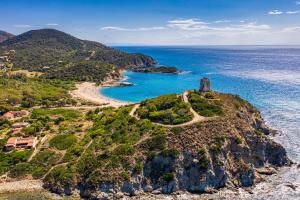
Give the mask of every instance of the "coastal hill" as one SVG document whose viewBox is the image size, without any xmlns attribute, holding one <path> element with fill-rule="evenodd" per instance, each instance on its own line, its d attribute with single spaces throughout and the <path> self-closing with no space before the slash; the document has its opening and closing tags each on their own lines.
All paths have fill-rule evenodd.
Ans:
<svg viewBox="0 0 300 200">
<path fill-rule="evenodd" d="M 63 77 L 75 80 L 79 80 L 100 82 L 105 78 L 110 75 L 110 72 L 114 74 L 118 73 L 118 69 L 122 68 L 154 66 L 155 62 L 154 58 L 138 53 L 127 53 L 104 45 L 100 43 L 79 39 L 68 34 L 54 29 L 41 29 L 39 30 L 32 30 L 6 40 L 0 43 L 0 55 L 13 49 L 15 53 L 11 61 L 15 69 L 44 72 L 52 78 L 59 78 Z M 93 66 L 93 69 L 89 68 L 89 70 L 80 70 L 83 74 L 75 73 L 72 77 L 68 76 L 68 72 L 75 71 L 82 66 L 81 62 L 89 63 L 89 66 Z M 100 78 L 94 78 L 96 74 Z M 60 74 L 62 73 L 67 75 L 65 76 Z M 57 77 L 58 73 L 61 77 Z"/>
<path fill-rule="evenodd" d="M 14 35 L 7 32 L 3 31 L 0 30 L 0 43 L 7 39 L 14 37 Z"/>
<path fill-rule="evenodd" d="M 99 108 L 93 107 L 88 109 L 34 108 L 22 120 L 27 126 L 14 136 L 29 137 L 39 140 L 35 148 L 15 151 L 1 152 L 0 163 L 0 172 L 7 176 L 6 180 L 14 181 L 28 179 L 42 180 L 44 187 L 55 193 L 70 195 L 79 192 L 80 196 L 93 199 L 119 198 L 125 195 L 138 195 L 146 193 L 167 194 L 179 191 L 188 191 L 194 193 L 213 192 L 220 188 L 228 187 L 234 188 L 251 186 L 263 180 L 264 176 L 276 173 L 276 168 L 291 163 L 283 147 L 269 139 L 268 135 L 272 132 L 265 124 L 258 110 L 246 101 L 237 96 L 210 91 L 204 94 L 195 90 L 185 92 L 184 96 L 173 94 L 143 101 L 138 109 L 136 105 L 129 105 L 117 108 L 109 107 Z M 188 124 L 184 123 L 193 119 L 191 112 L 192 110 L 202 116 L 201 120 Z M 1 128 L 7 129 L 12 126 L 10 121 L 1 121 Z M 8 146 L 5 138 L 1 143 L 5 148 L 14 146 Z M 12 134 L 8 132 L 6 138 Z"/>
</svg>

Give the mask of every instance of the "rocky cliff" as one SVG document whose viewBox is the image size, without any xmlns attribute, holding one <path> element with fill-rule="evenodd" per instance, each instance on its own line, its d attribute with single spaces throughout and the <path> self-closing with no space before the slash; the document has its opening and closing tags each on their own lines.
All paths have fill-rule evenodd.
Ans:
<svg viewBox="0 0 300 200">
<path fill-rule="evenodd" d="M 104 129 L 102 141 L 98 141 L 94 144 L 102 143 L 100 148 L 90 146 L 90 152 L 85 159 L 84 173 L 77 170 L 77 174 L 71 183 L 62 181 L 53 175 L 44 179 L 45 187 L 57 193 L 64 194 L 71 194 L 78 189 L 81 196 L 96 199 L 120 198 L 124 195 L 139 195 L 144 193 L 161 194 L 168 194 L 180 191 L 185 191 L 193 193 L 210 193 L 224 187 L 248 187 L 262 180 L 262 175 L 275 173 L 277 167 L 292 164 L 282 146 L 269 139 L 268 134 L 273 131 L 266 126 L 258 110 L 248 103 L 237 96 L 214 93 L 214 98 L 222 102 L 224 114 L 218 117 L 211 117 L 202 122 L 182 127 L 162 127 L 155 125 L 150 125 L 145 121 L 137 121 L 127 115 L 131 107 L 110 111 L 109 116 L 114 116 L 110 120 L 107 114 L 107 110 L 99 114 L 89 114 L 94 116 L 94 126 L 92 130 L 98 133 L 108 119 L 110 128 Z M 135 133 L 138 126 L 142 132 L 140 137 L 129 145 L 115 147 L 114 141 L 122 135 L 128 139 Z M 122 124 L 124 119 L 128 120 L 120 129 L 111 128 L 117 124 Z M 106 138 L 111 131 L 112 135 L 111 139 Z M 121 118 L 115 117 L 122 114 Z M 94 163 L 90 160 L 98 160 Z M 138 123 L 137 127 L 132 124 Z M 151 130 L 149 134 L 146 130 Z M 109 144 L 107 149 L 105 145 Z"/>
</svg>

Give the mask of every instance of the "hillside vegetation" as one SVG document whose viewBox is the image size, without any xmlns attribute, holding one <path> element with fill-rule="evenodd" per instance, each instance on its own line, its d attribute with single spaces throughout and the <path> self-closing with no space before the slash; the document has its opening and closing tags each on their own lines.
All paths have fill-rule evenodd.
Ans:
<svg viewBox="0 0 300 200">
<path fill-rule="evenodd" d="M 177 96 L 176 94 L 172 94 L 170 95 L 164 95 L 157 98 L 151 99 L 146 100 L 141 102 L 141 106 L 137 110 L 137 114 L 140 118 L 144 119 L 148 119 L 154 122 L 165 124 L 180 124 L 192 120 L 193 116 L 189 109 L 190 108 L 189 104 L 185 103 L 182 98 L 181 96 Z"/>
<path fill-rule="evenodd" d="M 50 68 L 55 68 L 58 64 L 62 62 L 66 63 L 87 60 L 100 61 L 115 65 L 118 67 L 143 66 L 152 66 L 155 62 L 153 58 L 140 54 L 131 54 L 108 47 L 100 43 L 78 39 L 70 35 L 54 29 L 41 29 L 39 30 L 32 30 L 4 41 L 5 42 L 0 43 L 0 53 L 6 51 L 14 49 L 16 53 L 13 60 L 14 66 L 16 68 L 26 69 L 32 71 L 46 71 Z"/>
<path fill-rule="evenodd" d="M 22 120 L 29 122 L 30 126 L 22 130 L 18 135 L 35 136 L 40 138 L 46 135 L 49 138 L 35 154 L 29 162 L 28 159 L 33 152 L 28 150 L 15 151 L 8 153 L 1 153 L 0 166 L 0 174 L 7 174 L 11 180 L 30 179 L 42 179 L 45 187 L 54 192 L 61 194 L 72 194 L 76 188 L 82 197 L 99 199 L 103 195 L 113 199 L 117 193 L 122 192 L 127 195 L 135 195 L 140 191 L 149 192 L 155 190 L 162 193 L 170 193 L 180 190 L 196 193 L 207 192 L 229 185 L 239 187 L 251 186 L 262 178 L 258 171 L 265 171 L 269 169 L 264 167 L 276 167 L 286 165 L 290 163 L 285 151 L 280 145 L 270 140 L 267 135 L 270 131 L 264 124 L 259 112 L 251 105 L 237 96 L 213 93 L 213 99 L 222 101 L 223 114 L 211 121 L 198 122 L 187 126 L 168 128 L 153 123 L 147 119 L 138 119 L 128 114 L 134 106 L 128 106 L 117 108 L 110 107 L 86 111 L 67 109 L 34 109 L 30 117 Z M 139 112 L 151 115 L 152 112 L 164 112 L 169 109 L 174 113 L 179 112 L 174 107 L 187 111 L 189 106 L 183 103 L 181 97 L 171 94 L 144 101 Z M 0 129 L 9 127 L 10 123 L 3 121 L 0 125 Z M 0 141 L 4 145 L 10 133 Z M 206 98 L 212 98 L 209 94 Z"/>
<path fill-rule="evenodd" d="M 67 65 L 63 65 L 60 67 L 56 67 L 58 68 L 53 70 L 49 73 L 46 73 L 44 77 L 52 79 L 69 80 L 95 82 L 99 83 L 103 81 L 108 77 L 118 78 L 119 74 L 115 66 L 111 64 L 103 62 L 93 61 L 78 61 L 80 62 L 70 63 Z"/>
<path fill-rule="evenodd" d="M 223 107 L 222 109 L 223 101 L 220 99 L 216 99 L 213 92 L 209 92 L 205 94 L 201 94 L 200 92 L 196 91 L 191 91 L 188 96 L 189 100 L 189 101 L 191 104 L 192 108 L 202 116 L 208 117 L 219 116 L 224 114 Z"/>
<path fill-rule="evenodd" d="M 52 106 L 57 105 L 73 104 L 74 102 L 69 94 L 68 95 L 69 91 L 75 88 L 75 83 L 71 81 L 51 80 L 36 77 L 32 78 L 29 78 L 24 75 L 20 74 L 13 75 L 5 75 L 0 77 L 0 107 L 15 106 L 20 104 L 21 107 L 32 107 L 36 105 Z"/>
</svg>

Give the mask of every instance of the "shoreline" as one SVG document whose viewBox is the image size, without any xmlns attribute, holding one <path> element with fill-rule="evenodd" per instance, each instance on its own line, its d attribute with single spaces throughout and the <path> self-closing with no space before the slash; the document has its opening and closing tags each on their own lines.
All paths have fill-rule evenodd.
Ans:
<svg viewBox="0 0 300 200">
<path fill-rule="evenodd" d="M 101 90 L 105 87 L 114 87 L 119 85 L 118 82 L 114 81 L 108 81 L 110 82 L 105 82 L 97 87 L 95 83 L 89 82 L 85 82 L 78 84 L 76 84 L 77 89 L 72 91 L 71 90 L 71 94 L 74 98 L 78 99 L 92 102 L 97 104 L 100 106 L 109 106 L 118 107 L 128 105 L 133 103 L 129 102 L 121 101 L 104 96 L 101 92 Z"/>
<path fill-rule="evenodd" d="M 29 191 L 44 190 L 42 181 L 38 180 L 22 180 L 18 181 L 6 182 L 1 182 L 0 185 L 0 194 L 6 193 L 10 193 L 24 191 Z"/>
</svg>

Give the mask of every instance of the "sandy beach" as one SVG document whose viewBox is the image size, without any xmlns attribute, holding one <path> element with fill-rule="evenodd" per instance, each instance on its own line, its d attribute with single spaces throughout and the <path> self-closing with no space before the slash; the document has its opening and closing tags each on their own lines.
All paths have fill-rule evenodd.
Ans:
<svg viewBox="0 0 300 200">
<path fill-rule="evenodd" d="M 78 84 L 76 85 L 77 89 L 71 92 L 71 94 L 73 97 L 78 99 L 90 101 L 97 104 L 104 106 L 109 106 L 118 107 L 130 104 L 130 102 L 124 102 L 113 99 L 106 97 L 100 93 L 101 89 L 104 87 L 115 86 L 115 84 L 111 84 L 105 83 L 105 85 L 103 86 L 96 86 L 95 83 L 87 82 L 83 82 L 85 83 Z"/>
</svg>

